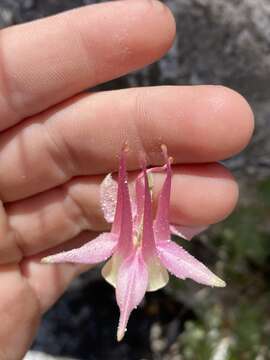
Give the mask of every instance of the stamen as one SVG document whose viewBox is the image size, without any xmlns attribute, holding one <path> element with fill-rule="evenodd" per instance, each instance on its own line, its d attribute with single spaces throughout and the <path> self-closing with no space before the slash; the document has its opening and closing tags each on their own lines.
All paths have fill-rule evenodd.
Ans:
<svg viewBox="0 0 270 360">
<path fill-rule="evenodd" d="M 168 161 L 171 165 L 172 164 L 174 160 L 173 157 L 169 156 L 168 155 L 168 150 L 166 145 L 164 143 L 163 145 L 162 143 L 161 148 L 166 164 Z"/>
<path fill-rule="evenodd" d="M 151 195 L 151 199 L 152 198 L 152 194 L 154 186 L 154 179 L 153 175 L 150 171 L 148 172 L 147 173 L 147 180 L 148 180 L 146 185 L 148 185 Z"/>
<path fill-rule="evenodd" d="M 133 243 L 135 247 L 137 247 L 141 246 L 142 242 L 142 238 L 143 222 L 143 217 L 142 220 L 140 224 L 136 230 L 136 232 L 134 236 L 133 237 Z"/>
<path fill-rule="evenodd" d="M 162 152 L 165 159 L 166 162 L 168 158 L 168 150 L 166 145 L 164 144 L 162 144 L 161 147 Z"/>
<path fill-rule="evenodd" d="M 122 147 L 122 151 L 124 152 L 128 152 L 129 150 L 129 148 L 128 141 L 126 140 L 123 145 Z"/>
</svg>

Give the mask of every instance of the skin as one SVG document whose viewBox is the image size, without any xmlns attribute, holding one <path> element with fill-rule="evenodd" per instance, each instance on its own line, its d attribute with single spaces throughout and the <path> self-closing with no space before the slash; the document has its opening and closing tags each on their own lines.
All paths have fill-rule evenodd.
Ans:
<svg viewBox="0 0 270 360">
<path fill-rule="evenodd" d="M 140 88 L 99 93 L 81 94 L 84 90 L 132 71 L 156 60 L 165 54 L 172 44 L 175 34 L 175 21 L 167 7 L 155 0 L 127 0 L 89 6 L 27 24 L 1 30 L 0 75 L 0 287 L 0 360 L 20 360 L 30 346 L 42 315 L 59 297 L 73 280 L 85 267 L 70 265 L 45 265 L 38 262 L 44 255 L 80 244 L 108 227 L 102 216 L 98 195 L 99 185 L 106 173 L 117 170 L 119 153 L 124 140 L 129 143 L 128 167 L 131 172 L 139 169 L 138 153 L 144 152 L 149 164 L 155 165 L 162 163 L 160 144 L 165 143 L 174 159 L 174 170 L 170 220 L 186 225 L 198 225 L 215 223 L 225 218 L 233 209 L 238 199 L 238 188 L 232 176 L 218 161 L 240 152 L 249 142 L 253 129 L 253 114 L 245 99 L 230 89 L 218 86 L 170 87 Z M 163 175 L 155 173 L 156 195 L 162 183 Z"/>
</svg>

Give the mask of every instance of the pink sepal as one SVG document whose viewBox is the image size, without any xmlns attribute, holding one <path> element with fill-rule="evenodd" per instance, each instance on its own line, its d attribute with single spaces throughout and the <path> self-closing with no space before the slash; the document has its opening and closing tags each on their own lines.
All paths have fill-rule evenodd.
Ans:
<svg viewBox="0 0 270 360">
<path fill-rule="evenodd" d="M 112 254 L 117 244 L 118 238 L 117 236 L 111 233 L 103 233 L 94 239 L 88 242 L 79 248 L 68 251 L 62 252 L 55 255 L 49 256 L 41 260 L 46 263 L 72 263 L 91 264 L 95 264 L 107 260 Z"/>
<path fill-rule="evenodd" d="M 163 265 L 173 274 L 180 279 L 184 279 L 188 278 L 192 279 L 197 282 L 203 284 L 210 286 L 225 286 L 225 283 L 214 274 L 204 265 L 196 259 L 185 250 L 181 247 L 172 241 L 168 240 L 157 244 L 158 255 Z"/>
<path fill-rule="evenodd" d="M 117 301 L 120 311 L 120 317 L 118 329 L 117 336 L 118 341 L 121 341 L 124 336 L 126 329 L 129 317 L 133 309 L 137 307 L 142 300 L 144 296 L 147 289 L 148 283 L 148 273 L 146 264 L 144 261 L 140 250 L 138 250 L 134 253 L 133 253 L 125 260 L 123 262 L 119 269 L 117 281 L 116 286 L 116 297 Z"/>
<path fill-rule="evenodd" d="M 170 228 L 170 232 L 174 235 L 178 236 L 186 240 L 191 240 L 192 238 L 206 230 L 208 227 L 209 226 L 205 226 L 191 227 L 187 226 L 173 225 L 171 223 Z"/>
</svg>

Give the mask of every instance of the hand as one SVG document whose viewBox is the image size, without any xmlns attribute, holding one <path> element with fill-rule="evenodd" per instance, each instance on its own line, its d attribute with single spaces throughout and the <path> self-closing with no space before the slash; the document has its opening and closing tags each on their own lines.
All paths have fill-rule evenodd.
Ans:
<svg viewBox="0 0 270 360">
<path fill-rule="evenodd" d="M 159 2 L 147 0 L 127 0 L 90 6 L 38 21 L 1 30 L 0 147 L 0 263 L 1 296 L 0 301 L 0 360 L 20 360 L 31 344 L 43 312 L 51 306 L 83 268 L 71 265 L 42 265 L 39 260 L 47 252 L 52 252 L 85 240 L 106 227 L 99 204 L 99 185 L 105 174 L 118 168 L 118 155 L 125 140 L 129 145 L 129 170 L 138 169 L 138 152 L 144 151 L 149 162 L 153 165 L 162 162 L 160 143 L 166 144 L 174 160 L 173 190 L 170 215 L 172 222 L 184 225 L 204 225 L 220 221 L 230 213 L 236 204 L 238 193 L 237 185 L 228 171 L 216 162 L 240 151 L 249 141 L 253 128 L 253 115 L 246 101 L 234 91 L 217 86 L 137 88 L 79 95 L 84 90 L 134 70 L 156 60 L 168 50 L 172 43 L 175 32 L 174 20 L 168 9 Z M 156 184 L 161 186 L 163 175 L 156 174 Z"/>
</svg>

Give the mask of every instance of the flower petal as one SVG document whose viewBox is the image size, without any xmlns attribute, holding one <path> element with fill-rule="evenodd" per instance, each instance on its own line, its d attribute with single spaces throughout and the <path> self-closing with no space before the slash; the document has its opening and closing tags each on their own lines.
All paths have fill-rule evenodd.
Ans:
<svg viewBox="0 0 270 360">
<path fill-rule="evenodd" d="M 209 227 L 207 226 L 201 226 L 193 227 L 174 225 L 170 225 L 170 230 L 172 234 L 180 237 L 186 240 L 190 240 L 195 236 L 206 230 Z"/>
<path fill-rule="evenodd" d="M 126 164 L 126 150 L 125 147 L 122 151 L 119 168 L 118 181 L 118 185 L 117 202 L 115 216 L 114 221 L 112 227 L 112 233 L 119 235 L 118 245 L 118 249 L 121 254 L 124 255 L 130 252 L 132 248 L 133 244 L 132 240 L 133 224 L 132 214 L 131 203 L 128 186 Z"/>
<path fill-rule="evenodd" d="M 135 221 L 136 225 L 134 226 L 139 226 L 141 223 L 143 218 L 144 206 L 145 185 L 145 184 L 143 171 L 137 176 L 135 184 L 136 205 L 136 217 Z"/>
<path fill-rule="evenodd" d="M 171 166 L 171 160 L 166 153 L 166 158 L 167 162 L 166 167 L 166 172 L 167 174 L 161 191 L 159 196 L 157 212 L 156 218 L 154 224 L 154 228 L 156 240 L 159 241 L 166 240 L 170 238 L 170 234 L 169 213 L 170 204 L 171 184 L 172 173 Z"/>
<path fill-rule="evenodd" d="M 114 180 L 111 173 L 104 178 L 104 179 L 101 184 L 100 189 L 100 200 L 101 206 L 105 220 L 109 223 L 113 223 L 115 215 L 116 209 L 117 200 L 118 182 Z M 132 217 L 134 218 L 137 212 L 137 210 L 134 192 L 133 187 L 131 187 L 130 198 L 131 196 Z"/>
<path fill-rule="evenodd" d="M 101 208 L 102 208 L 105 220 L 109 223 L 112 223 L 114 219 L 115 215 L 117 199 L 117 192 L 118 186 L 117 182 L 113 179 L 111 174 L 108 174 L 104 179 L 101 184 L 100 189 L 100 196 Z"/>
<path fill-rule="evenodd" d="M 117 278 L 120 265 L 121 265 L 123 258 L 118 253 L 114 253 L 114 254 L 106 263 L 103 267 L 102 270 L 102 275 L 105 280 L 110 284 L 115 287 L 116 287 Z"/>
<path fill-rule="evenodd" d="M 190 278 L 199 283 L 211 286 L 222 287 L 226 285 L 224 281 L 219 278 L 214 274 L 204 265 L 196 259 L 185 250 L 173 242 L 169 240 L 167 242 L 163 241 L 158 244 L 158 255 L 163 265 L 173 274 L 179 278 L 182 279 Z"/>
<path fill-rule="evenodd" d="M 119 269 L 117 281 L 116 292 L 116 297 L 118 305 L 120 309 L 120 317 L 117 335 L 118 342 L 123 339 L 128 321 L 131 311 L 137 307 L 142 300 L 145 294 L 147 288 L 148 282 L 148 276 L 147 267 L 144 261 L 140 250 L 135 251 L 137 252 L 131 254 L 122 264 Z"/>
<path fill-rule="evenodd" d="M 143 171 L 144 177 L 144 194 L 143 201 L 144 199 L 143 212 L 143 218 L 142 241 L 142 251 L 145 261 L 148 261 L 149 258 L 156 255 L 156 245 L 154 235 L 153 224 L 152 205 L 152 201 L 150 191 L 146 169 L 144 167 Z"/>
<path fill-rule="evenodd" d="M 147 291 L 155 291 L 166 286 L 169 280 L 169 276 L 168 272 L 165 267 L 161 264 L 160 260 L 156 257 L 152 257 L 149 261 L 147 265 L 148 265 L 148 271 L 149 277 Z"/>
<path fill-rule="evenodd" d="M 63 252 L 43 258 L 42 261 L 44 263 L 74 263 L 91 264 L 95 264 L 107 260 L 112 254 L 114 250 L 117 245 L 118 238 L 116 235 L 109 233 L 102 233 L 101 235 L 85 244 L 79 248 L 68 251 Z"/>
</svg>

